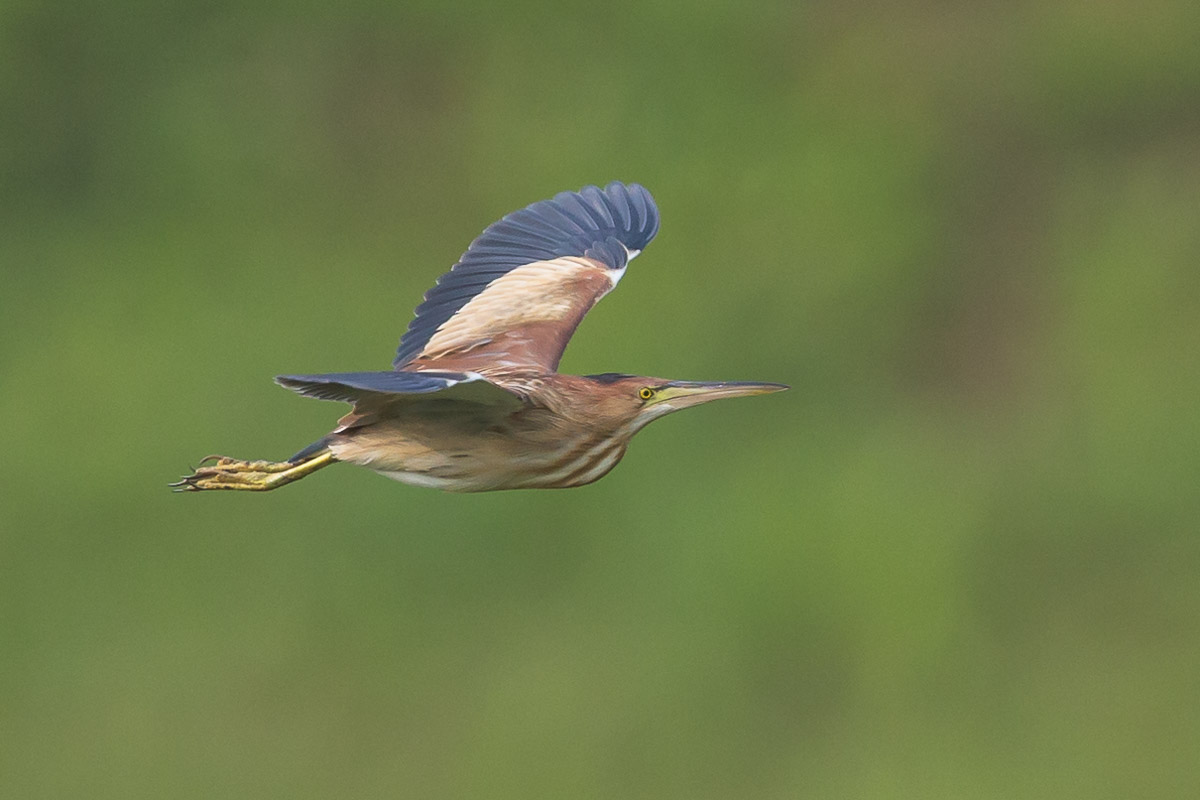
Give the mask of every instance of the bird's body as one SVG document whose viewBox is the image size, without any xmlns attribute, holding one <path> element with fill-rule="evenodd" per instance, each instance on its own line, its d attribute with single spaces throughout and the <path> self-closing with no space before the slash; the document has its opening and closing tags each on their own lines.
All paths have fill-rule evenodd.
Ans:
<svg viewBox="0 0 1200 800">
<path fill-rule="evenodd" d="M 428 294 L 402 339 L 392 371 L 279 376 L 278 383 L 314 398 L 351 402 L 354 407 L 330 434 L 285 462 L 242 461 L 218 456 L 175 485 L 180 490 L 234 489 L 259 490 L 277 488 L 336 461 L 358 464 L 404 483 L 459 492 L 525 488 L 567 488 L 593 482 L 609 472 L 624 455 L 630 438 L 649 422 L 675 410 L 717 398 L 779 391 L 787 386 L 758 383 L 696 383 L 610 373 L 588 376 L 563 375 L 555 371 L 564 347 L 585 313 L 617 283 L 627 265 L 657 233 L 659 215 L 649 194 L 641 186 L 612 183 L 603 190 L 590 187 L 529 206 L 490 226 Z"/>
<path fill-rule="evenodd" d="M 431 395 L 415 401 L 392 403 L 381 409 L 379 421 L 331 434 L 324 442 L 338 460 L 363 465 L 401 482 L 459 492 L 485 491 L 498 489 L 571 487 L 589 483 L 605 475 L 623 456 L 628 436 L 619 427 L 631 423 L 588 404 L 585 393 L 589 379 L 572 376 L 553 376 L 549 382 L 530 375 L 518 381 L 505 382 L 539 398 L 539 404 L 494 402 L 478 399 L 449 399 Z"/>
</svg>

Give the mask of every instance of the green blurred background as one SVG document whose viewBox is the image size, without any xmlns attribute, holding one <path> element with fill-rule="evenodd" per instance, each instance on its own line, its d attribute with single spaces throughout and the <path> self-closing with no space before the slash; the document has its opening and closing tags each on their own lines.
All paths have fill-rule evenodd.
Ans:
<svg viewBox="0 0 1200 800">
<path fill-rule="evenodd" d="M 1200 55 L 1200 6 L 1183 2 L 769 4 L 705 3 L 478 4 L 52 3 L 25 0 L 0 10 L 0 538 L 0 794 L 4 797 L 1090 798 L 1195 797 L 1200 790 Z M 563 370 L 788 382 L 791 393 L 706 406 L 651 426 L 612 475 L 582 490 L 458 496 L 411 488 L 342 466 L 270 495 L 171 495 L 164 486 L 207 452 L 278 459 L 325 433 L 345 407 L 298 398 L 270 383 L 274 374 L 384 368 L 419 296 L 488 222 L 557 191 L 614 179 L 644 182 L 662 208 L 662 233 L 568 349 Z"/>
</svg>

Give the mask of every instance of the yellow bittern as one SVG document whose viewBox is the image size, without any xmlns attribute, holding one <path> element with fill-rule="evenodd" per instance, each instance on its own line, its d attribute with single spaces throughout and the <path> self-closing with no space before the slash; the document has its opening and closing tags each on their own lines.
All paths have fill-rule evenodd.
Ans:
<svg viewBox="0 0 1200 800">
<path fill-rule="evenodd" d="M 568 340 L 588 310 L 617 284 L 628 264 L 654 237 L 660 225 L 657 208 L 649 192 L 640 185 L 612 182 L 603 190 L 591 185 L 515 211 L 487 228 L 425 297 L 400 342 L 392 371 L 278 376 L 275 381 L 306 396 L 354 404 L 331 433 L 285 462 L 247 461 L 209 455 L 194 472 L 173 485 L 178 491 L 275 489 L 338 461 L 358 464 L 405 483 L 459 492 L 580 486 L 600 479 L 620 461 L 632 436 L 651 421 L 677 410 L 721 398 L 776 392 L 789 387 L 773 383 L 677 381 L 612 373 L 573 377 L 555 372 Z"/>
</svg>

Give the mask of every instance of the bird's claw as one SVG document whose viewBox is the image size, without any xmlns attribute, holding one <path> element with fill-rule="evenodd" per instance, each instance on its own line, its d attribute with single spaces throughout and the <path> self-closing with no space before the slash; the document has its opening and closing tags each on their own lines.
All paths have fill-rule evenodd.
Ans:
<svg viewBox="0 0 1200 800">
<path fill-rule="evenodd" d="M 207 456 L 192 473 L 169 485 L 174 492 L 217 490 L 238 490 L 265 491 L 293 482 L 337 460 L 329 450 L 324 450 L 300 462 L 275 462 L 262 460 L 248 461 L 216 455 Z"/>
<path fill-rule="evenodd" d="M 273 487 L 272 476 L 290 469 L 296 466 L 286 462 L 280 463 L 264 461 L 245 461 L 217 455 L 210 455 L 201 460 L 191 475 L 184 476 L 178 481 L 168 484 L 176 492 L 196 491 L 220 489 L 231 490 L 263 490 Z"/>
</svg>

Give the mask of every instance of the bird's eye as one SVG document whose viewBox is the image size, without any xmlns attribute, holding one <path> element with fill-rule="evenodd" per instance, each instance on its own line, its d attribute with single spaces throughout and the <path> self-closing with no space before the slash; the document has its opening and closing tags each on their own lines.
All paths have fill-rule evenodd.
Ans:
<svg viewBox="0 0 1200 800">
<path fill-rule="evenodd" d="M 638 394 L 641 399 L 645 400 L 649 400 L 654 395 L 654 391 L 648 387 L 644 387 L 640 389 Z"/>
</svg>

